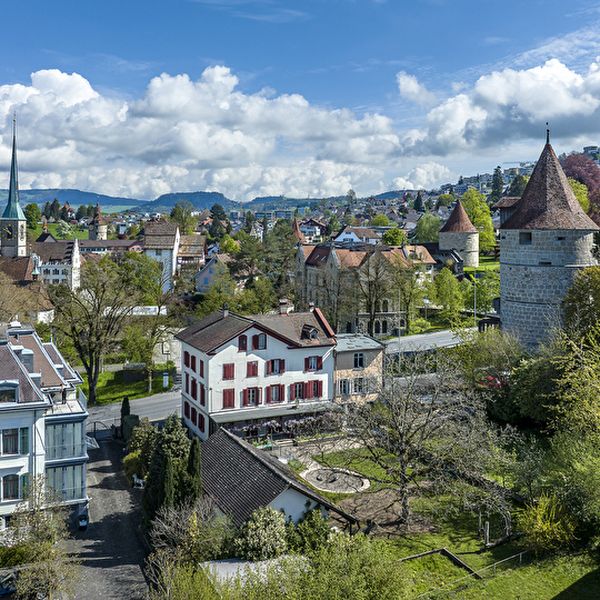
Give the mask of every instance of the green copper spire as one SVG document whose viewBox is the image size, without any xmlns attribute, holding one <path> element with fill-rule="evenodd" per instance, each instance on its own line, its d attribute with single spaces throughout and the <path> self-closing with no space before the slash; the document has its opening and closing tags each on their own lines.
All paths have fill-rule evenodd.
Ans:
<svg viewBox="0 0 600 600">
<path fill-rule="evenodd" d="M 8 199 L 8 202 L 1 219 L 20 220 L 25 220 L 25 216 L 20 206 L 19 199 L 18 176 L 16 141 L 16 116 L 13 120 L 13 132 L 12 153 Z"/>
</svg>

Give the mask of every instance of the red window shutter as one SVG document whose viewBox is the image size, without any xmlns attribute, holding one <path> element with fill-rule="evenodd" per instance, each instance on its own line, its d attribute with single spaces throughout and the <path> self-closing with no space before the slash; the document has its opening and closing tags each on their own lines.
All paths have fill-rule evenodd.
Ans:
<svg viewBox="0 0 600 600">
<path fill-rule="evenodd" d="M 285 371 L 285 361 L 284 359 L 280 359 L 280 372 L 282 375 Z"/>
<path fill-rule="evenodd" d="M 272 397 L 272 390 L 271 386 L 267 386 L 266 391 L 266 402 L 267 404 L 271 403 Z"/>
<path fill-rule="evenodd" d="M 253 363 L 249 362 L 247 364 L 247 372 L 246 376 L 248 377 L 252 377 L 252 364 Z"/>
<path fill-rule="evenodd" d="M 223 367 L 223 379 L 234 379 L 234 364 L 224 364 Z"/>
<path fill-rule="evenodd" d="M 199 373 L 201 377 L 204 377 L 204 361 L 200 360 L 199 363 Z"/>
<path fill-rule="evenodd" d="M 285 386 L 282 384 L 280 384 L 279 387 L 279 402 L 284 402 L 285 400 Z"/>
<path fill-rule="evenodd" d="M 322 398 L 323 394 L 323 381 L 319 380 L 318 383 L 318 397 L 321 398 Z"/>
<path fill-rule="evenodd" d="M 303 398 L 306 399 L 311 398 L 312 396 L 311 390 L 310 388 L 312 387 L 310 382 L 305 382 L 304 385 L 304 391 Z"/>
<path fill-rule="evenodd" d="M 243 406 L 248 406 L 248 389 L 244 389 L 243 392 Z"/>
<path fill-rule="evenodd" d="M 256 394 L 257 404 L 261 404 L 262 398 L 262 388 L 256 388 Z"/>
<path fill-rule="evenodd" d="M 309 361 L 310 361 L 309 357 L 305 357 L 304 362 L 304 370 L 307 371 L 309 370 L 310 366 Z"/>
<path fill-rule="evenodd" d="M 291 384 L 290 387 L 290 401 L 294 401 L 295 399 L 295 384 Z"/>
<path fill-rule="evenodd" d="M 232 389 L 227 389 L 223 390 L 223 408 L 234 408 L 234 390 Z"/>
<path fill-rule="evenodd" d="M 253 335 L 252 338 L 252 348 L 254 349 L 258 349 L 258 342 L 259 336 L 257 335 Z"/>
<path fill-rule="evenodd" d="M 317 356 L 317 370 L 322 370 L 323 364 L 323 359 L 320 355 L 318 358 Z"/>
<path fill-rule="evenodd" d="M 265 369 L 266 375 L 270 375 L 272 372 L 272 362 L 271 360 L 267 360 L 265 364 Z"/>
<path fill-rule="evenodd" d="M 238 339 L 238 351 L 246 351 L 247 349 L 247 336 L 243 335 L 240 335 Z"/>
</svg>

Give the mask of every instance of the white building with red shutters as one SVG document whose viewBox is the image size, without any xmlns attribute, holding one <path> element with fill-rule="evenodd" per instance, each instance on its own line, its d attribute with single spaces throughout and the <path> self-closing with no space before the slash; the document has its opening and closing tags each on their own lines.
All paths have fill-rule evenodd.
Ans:
<svg viewBox="0 0 600 600">
<path fill-rule="evenodd" d="M 282 300 L 278 314 L 243 316 L 231 313 L 225 308 L 208 316 L 177 334 L 182 346 L 182 416 L 187 428 L 204 440 L 221 426 L 238 433 L 253 435 L 291 431 L 298 422 L 325 409 L 334 397 L 334 364 L 335 334 L 320 310 L 316 308 L 306 312 L 293 312 L 286 302 Z"/>
</svg>

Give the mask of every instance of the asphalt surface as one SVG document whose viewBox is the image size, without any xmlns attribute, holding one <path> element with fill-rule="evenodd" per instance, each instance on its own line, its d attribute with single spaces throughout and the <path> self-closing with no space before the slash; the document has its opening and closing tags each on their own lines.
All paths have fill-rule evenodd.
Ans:
<svg viewBox="0 0 600 600">
<path fill-rule="evenodd" d="M 158 394 L 130 401 L 130 405 L 131 413 L 138 415 L 142 418 L 146 417 L 151 421 L 160 421 L 172 414 L 181 415 L 181 391 L 177 390 Z M 121 402 L 99 406 L 91 406 L 87 408 L 90 415 L 88 419 L 88 431 L 93 431 L 94 427 L 94 421 L 98 423 L 97 428 L 100 430 L 120 423 L 120 416 Z"/>
<path fill-rule="evenodd" d="M 88 493 L 90 497 L 90 524 L 86 532 L 76 532 L 69 542 L 69 548 L 81 561 L 81 573 L 76 600 L 99 600 L 126 599 L 136 600 L 144 598 L 148 589 L 142 571 L 145 556 L 140 529 L 141 506 L 141 491 L 130 488 L 121 469 L 122 445 L 113 441 L 100 441 L 99 449 L 89 450 L 88 477 Z"/>
</svg>

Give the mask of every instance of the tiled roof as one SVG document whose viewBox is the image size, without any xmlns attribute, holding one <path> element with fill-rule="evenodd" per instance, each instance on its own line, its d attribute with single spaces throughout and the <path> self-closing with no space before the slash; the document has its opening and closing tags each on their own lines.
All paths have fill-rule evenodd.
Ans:
<svg viewBox="0 0 600 600">
<path fill-rule="evenodd" d="M 520 201 L 517 204 L 514 212 L 501 227 L 501 229 L 575 230 L 596 231 L 600 228 L 584 212 L 571 189 L 566 176 L 551 145 L 547 142 L 529 180 Z"/>
<path fill-rule="evenodd" d="M 253 315 L 248 318 L 274 333 L 299 346 L 306 347 L 314 346 L 331 345 L 335 344 L 334 334 L 331 330 L 329 325 L 320 312 L 316 314 L 316 309 L 312 312 L 293 312 L 282 314 L 269 314 Z M 313 328 L 317 330 L 318 336 L 314 339 L 308 338 L 305 334 L 307 328 Z"/>
<path fill-rule="evenodd" d="M 478 233 L 478 231 L 472 223 L 467 214 L 460 200 L 458 200 L 451 214 L 446 222 L 440 230 L 440 233 Z"/>
<path fill-rule="evenodd" d="M 306 260 L 305 264 L 309 266 L 314 266 L 318 267 L 326 263 L 330 253 L 331 253 L 331 246 L 327 245 L 328 246 L 315 246 L 310 254 Z"/>
<path fill-rule="evenodd" d="M 355 518 L 341 510 L 305 485 L 298 481 L 290 469 L 265 452 L 255 448 L 243 440 L 222 428 L 202 444 L 202 481 L 204 490 L 211 496 L 219 508 L 232 519 L 235 525 L 239 527 L 247 521 L 256 509 L 267 506 L 283 492 L 290 488 L 297 491 L 326 508 L 336 512 L 351 522 L 356 522 Z"/>
<path fill-rule="evenodd" d="M 196 235 L 182 235 L 180 238 L 180 243 L 178 255 L 182 257 L 200 257 L 204 255 L 204 250 L 206 243 L 206 237 L 203 235 Z"/>
<path fill-rule="evenodd" d="M 70 381 L 82 382 L 81 377 L 75 372 L 64 358 L 53 342 L 45 342 L 43 346 L 53 363 L 63 366 L 63 379 Z"/>
<path fill-rule="evenodd" d="M 114 240 L 80 240 L 79 244 L 81 248 L 97 248 L 121 250 L 126 250 L 135 245 L 141 243 L 137 240 L 118 239 Z"/>
<path fill-rule="evenodd" d="M 210 352 L 237 336 L 250 327 L 253 324 L 246 318 L 230 313 L 224 317 L 222 311 L 217 311 L 212 313 L 196 323 L 179 332 L 175 337 L 181 340 L 204 352 Z"/>
<path fill-rule="evenodd" d="M 496 203 L 492 207 L 492 209 L 496 210 L 498 209 L 509 208 L 513 207 L 520 199 L 520 196 L 504 196 Z"/>
<path fill-rule="evenodd" d="M 364 250 L 360 250 L 343 248 L 336 248 L 335 252 L 337 257 L 340 262 L 341 266 L 345 268 L 354 268 L 358 267 L 362 264 L 368 253 L 368 252 Z"/>
<path fill-rule="evenodd" d="M 19 382 L 19 392 L 18 403 L 42 402 L 47 401 L 29 376 L 26 369 L 14 352 L 8 343 L 0 343 L 0 380 L 14 380 Z"/>
<path fill-rule="evenodd" d="M 312 252 L 316 246 L 314 245 L 309 245 L 305 244 L 300 246 L 300 248 L 304 256 L 305 261 L 309 256 Z"/>
<path fill-rule="evenodd" d="M 63 241 L 47 242 L 33 242 L 31 245 L 31 250 L 37 254 L 43 263 L 55 262 L 66 263 L 70 263 L 73 255 L 74 245 L 75 241 Z"/>
<path fill-rule="evenodd" d="M 147 222 L 144 227 L 144 247 L 152 249 L 168 249 L 174 247 L 178 227 L 176 224 L 168 221 L 158 221 L 154 222 Z"/>
<path fill-rule="evenodd" d="M 293 219 L 293 234 L 300 243 L 305 243 L 306 239 L 303 233 L 300 229 L 299 224 L 297 219 Z"/>
<path fill-rule="evenodd" d="M 32 272 L 34 264 L 30 255 L 26 257 L 0 257 L 0 270 L 8 276 L 13 282 L 18 283 L 33 281 Z"/>
<path fill-rule="evenodd" d="M 346 226 L 337 236 L 341 235 L 344 233 L 353 233 L 361 239 L 378 239 L 382 236 L 373 229 L 365 227 L 358 227 Z"/>
</svg>

